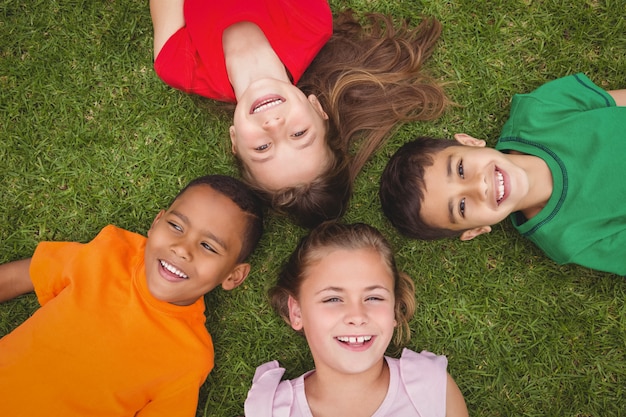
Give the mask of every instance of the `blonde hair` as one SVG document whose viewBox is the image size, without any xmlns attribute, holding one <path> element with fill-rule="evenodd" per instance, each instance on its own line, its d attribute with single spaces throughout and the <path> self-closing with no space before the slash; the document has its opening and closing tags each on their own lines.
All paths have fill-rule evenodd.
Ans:
<svg viewBox="0 0 626 417">
<path fill-rule="evenodd" d="M 408 275 L 398 271 L 390 244 L 378 230 L 371 226 L 362 223 L 346 224 L 335 222 L 326 222 L 317 227 L 301 240 L 280 273 L 277 284 L 269 292 L 270 302 L 275 311 L 289 324 L 289 316 L 288 299 L 290 295 L 297 299 L 299 294 L 300 288 L 309 267 L 319 261 L 330 251 L 340 249 L 347 249 L 354 250 L 368 248 L 376 250 L 392 275 L 394 282 L 394 292 L 395 300 L 394 313 L 397 324 L 393 342 L 397 346 L 405 344 L 410 338 L 409 322 L 415 311 L 414 283 Z"/>
</svg>

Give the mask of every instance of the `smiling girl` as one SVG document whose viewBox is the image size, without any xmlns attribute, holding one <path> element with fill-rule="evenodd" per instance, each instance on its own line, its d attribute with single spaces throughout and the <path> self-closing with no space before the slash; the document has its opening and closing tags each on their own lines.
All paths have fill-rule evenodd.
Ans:
<svg viewBox="0 0 626 417">
<path fill-rule="evenodd" d="M 435 19 L 423 19 L 415 29 L 404 24 L 396 28 L 389 17 L 373 14 L 369 23 L 362 25 L 349 13 L 341 13 L 334 21 L 327 0 L 255 0 L 221 1 L 211 0 L 150 0 L 150 6 L 154 29 L 155 72 L 168 84 L 181 90 L 223 102 L 237 103 L 229 131 L 233 152 L 239 161 L 244 179 L 277 211 L 289 215 L 300 225 L 312 227 L 324 220 L 340 217 L 347 207 L 353 180 L 372 153 L 378 149 L 398 123 L 414 120 L 431 120 L 443 113 L 448 101 L 439 83 L 422 71 L 422 64 L 431 55 L 442 27 Z"/>
<path fill-rule="evenodd" d="M 280 381 L 284 371 L 275 360 L 258 367 L 245 406 L 246 416 L 311 416 L 318 417 L 343 415 L 358 416 L 468 416 L 462 393 L 446 370 L 447 358 L 425 351 L 417 353 L 405 348 L 399 360 L 384 355 L 391 342 L 400 345 L 409 340 L 408 323 L 415 310 L 414 285 L 410 278 L 397 270 L 390 245 L 376 229 L 364 224 L 345 225 L 337 223 L 324 223 L 301 241 L 281 273 L 277 284 L 270 292 L 272 306 L 293 329 L 305 334 L 316 368 L 293 380 Z"/>
</svg>

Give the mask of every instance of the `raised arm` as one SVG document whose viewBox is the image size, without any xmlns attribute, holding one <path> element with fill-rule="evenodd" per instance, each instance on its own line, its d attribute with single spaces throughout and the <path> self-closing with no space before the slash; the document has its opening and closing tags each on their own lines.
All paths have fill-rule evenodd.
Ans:
<svg viewBox="0 0 626 417">
<path fill-rule="evenodd" d="M 182 27 L 185 26 L 185 22 L 183 10 L 184 0 L 150 0 L 150 10 L 153 24 L 154 34 L 154 58 L 155 60 L 163 46 L 170 37 Z"/>
<path fill-rule="evenodd" d="M 619 106 L 626 106 L 626 89 L 622 89 L 620 90 L 616 90 L 608 91 L 608 92 L 614 99 L 618 107 Z"/>
<path fill-rule="evenodd" d="M 34 290 L 33 284 L 30 278 L 29 270 L 30 266 L 31 258 L 20 260 L 0 265 L 0 302 L 6 301 L 14 298 L 20 295 L 30 292 Z"/>
</svg>

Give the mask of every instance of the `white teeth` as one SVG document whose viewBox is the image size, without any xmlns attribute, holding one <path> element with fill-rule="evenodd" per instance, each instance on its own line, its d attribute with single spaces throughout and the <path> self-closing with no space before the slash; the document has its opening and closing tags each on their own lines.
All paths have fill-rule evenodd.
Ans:
<svg viewBox="0 0 626 417">
<path fill-rule="evenodd" d="M 282 103 L 282 99 L 276 99 L 268 101 L 267 101 L 254 108 L 253 113 L 257 113 L 265 110 L 269 108 L 273 107 Z"/>
<path fill-rule="evenodd" d="M 182 278 L 188 278 L 188 276 L 184 273 L 176 268 L 172 265 L 169 264 L 164 261 L 160 261 L 161 265 L 167 270 L 172 273 Z"/>
<path fill-rule="evenodd" d="M 499 201 L 503 198 L 505 189 L 504 188 L 504 182 L 502 173 L 498 171 L 496 171 L 497 178 L 498 182 L 498 194 L 497 201 Z"/>
<path fill-rule="evenodd" d="M 362 343 L 370 341 L 372 338 L 372 336 L 361 336 L 353 337 L 341 336 L 336 338 L 342 342 L 353 344 L 362 344 Z"/>
</svg>

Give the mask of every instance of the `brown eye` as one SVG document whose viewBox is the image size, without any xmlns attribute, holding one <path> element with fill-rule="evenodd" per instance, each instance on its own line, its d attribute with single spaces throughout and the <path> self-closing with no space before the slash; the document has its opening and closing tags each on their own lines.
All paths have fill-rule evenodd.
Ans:
<svg viewBox="0 0 626 417">
<path fill-rule="evenodd" d="M 201 246 L 205 249 L 211 252 L 216 253 L 218 252 L 212 247 L 212 246 L 207 243 L 203 242 L 202 244 L 201 242 Z"/>
<path fill-rule="evenodd" d="M 182 228 L 177 224 L 173 222 L 169 221 L 168 222 L 168 223 L 172 229 L 178 231 L 182 231 Z"/>
</svg>

